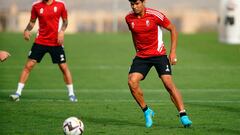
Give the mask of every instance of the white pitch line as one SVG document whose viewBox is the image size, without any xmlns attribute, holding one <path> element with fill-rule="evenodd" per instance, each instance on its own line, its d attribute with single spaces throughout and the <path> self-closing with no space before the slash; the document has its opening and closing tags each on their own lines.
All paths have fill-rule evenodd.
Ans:
<svg viewBox="0 0 240 135">
<path fill-rule="evenodd" d="M 75 89 L 76 93 L 77 92 L 83 93 L 81 92 L 88 93 L 92 93 L 90 92 L 97 93 L 105 93 L 103 92 L 110 93 L 117 93 L 115 92 L 123 93 L 130 92 L 129 89 L 83 89 L 85 88 L 81 89 L 81 88 L 79 89 Z M 199 92 L 197 93 L 204 92 L 240 92 L 240 88 L 238 89 L 224 89 L 221 88 L 217 89 L 180 89 L 181 92 Z M 67 90 L 65 89 L 24 89 L 23 93 L 24 92 L 29 92 L 33 93 L 34 92 L 39 93 L 43 92 L 56 93 L 67 92 Z M 147 92 L 160 92 L 167 91 L 164 89 L 145 89 L 143 88 L 144 93 Z M 0 92 L 9 92 L 14 91 L 13 89 L 0 89 Z"/>
<path fill-rule="evenodd" d="M 75 69 L 90 70 L 105 70 L 120 69 L 124 69 L 128 70 L 130 65 L 128 66 L 116 66 L 118 65 L 114 66 L 103 65 L 91 66 L 84 66 L 78 65 L 80 66 L 69 66 L 70 69 Z M 3 66 L 5 67 L 0 67 L 0 69 L 21 69 L 24 67 L 22 66 Z M 58 69 L 58 67 L 56 66 L 40 66 L 42 67 L 38 67 L 36 68 L 45 69 Z"/>
<path fill-rule="evenodd" d="M 78 103 L 92 103 L 96 104 L 97 103 L 101 104 L 104 103 L 135 103 L 134 99 L 125 99 L 117 100 L 119 99 L 113 100 L 114 99 L 97 100 L 93 100 L 85 99 L 87 100 L 82 99 L 77 102 Z M 183 102 L 188 103 L 218 103 L 235 104 L 233 103 L 239 104 L 240 102 L 240 100 L 186 100 Z M 66 99 L 67 100 L 59 99 L 43 99 L 38 98 L 34 99 L 25 99 L 19 101 L 22 102 L 20 101 L 24 102 L 70 102 L 70 101 Z M 146 100 L 146 102 L 154 104 L 171 104 L 171 101 L 169 100 Z M 0 103 L 3 102 L 9 102 L 11 101 L 7 100 L 0 99 Z"/>
<path fill-rule="evenodd" d="M 192 69 L 190 70 L 227 70 L 235 70 L 240 69 L 240 66 L 236 66 L 232 65 L 234 66 L 176 66 L 172 67 L 175 69 L 182 70 Z M 71 70 L 72 69 L 87 70 L 107 70 L 120 69 L 124 69 L 128 70 L 130 66 L 131 65 L 122 66 L 124 65 L 104 65 L 88 66 L 84 66 L 81 65 L 77 66 L 69 66 Z M 0 69 L 22 69 L 23 67 L 24 66 L 19 66 L 15 65 L 13 66 L 1 66 Z M 43 66 L 41 64 L 41 68 L 40 66 L 35 67 L 37 68 L 44 69 L 58 69 L 58 67 L 56 66 L 47 66 L 49 65 Z"/>
</svg>

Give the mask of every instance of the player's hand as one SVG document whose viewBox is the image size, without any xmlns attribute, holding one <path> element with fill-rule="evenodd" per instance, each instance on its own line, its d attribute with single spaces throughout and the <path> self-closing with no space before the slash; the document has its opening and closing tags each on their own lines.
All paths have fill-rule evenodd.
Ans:
<svg viewBox="0 0 240 135">
<path fill-rule="evenodd" d="M 0 51 L 0 61 L 2 62 L 6 60 L 9 56 L 11 56 L 8 52 L 4 51 Z"/>
<path fill-rule="evenodd" d="M 64 41 L 64 31 L 60 31 L 58 34 L 58 44 L 62 45 Z"/>
<path fill-rule="evenodd" d="M 172 65 L 176 65 L 177 61 L 177 57 L 175 53 L 170 53 L 169 58 L 170 64 Z"/>
<path fill-rule="evenodd" d="M 27 42 L 28 40 L 29 42 L 31 35 L 30 31 L 26 30 L 24 32 L 24 38 Z"/>
</svg>

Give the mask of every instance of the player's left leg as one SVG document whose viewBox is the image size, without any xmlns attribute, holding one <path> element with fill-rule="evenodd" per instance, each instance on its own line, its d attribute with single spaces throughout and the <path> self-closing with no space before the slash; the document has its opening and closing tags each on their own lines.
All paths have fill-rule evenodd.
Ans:
<svg viewBox="0 0 240 135">
<path fill-rule="evenodd" d="M 53 63 L 58 64 L 59 67 L 63 74 L 63 77 L 66 84 L 68 90 L 69 96 L 70 101 L 75 102 L 77 102 L 78 101 L 74 93 L 73 85 L 72 76 L 67 64 L 66 63 L 66 58 L 65 53 L 63 47 L 64 46 L 56 46 L 54 47 L 49 47 L 49 48 L 48 52 L 50 53 L 52 60 Z"/>
<path fill-rule="evenodd" d="M 72 76 L 67 64 L 65 63 L 60 63 L 62 64 L 58 64 L 61 71 L 62 71 L 64 80 L 68 89 L 69 95 L 70 102 L 71 101 L 76 102 L 78 101 L 74 93 L 73 85 Z"/>
<path fill-rule="evenodd" d="M 179 111 L 185 110 L 184 109 L 184 105 L 182 99 L 182 97 L 180 93 L 177 89 L 174 83 L 173 83 L 171 75 L 163 75 L 162 74 L 161 79 L 165 87 L 169 93 L 173 102 L 177 108 L 178 110 Z"/>
<path fill-rule="evenodd" d="M 186 127 L 191 125 L 192 123 L 189 119 L 185 111 L 183 102 L 181 94 L 177 88 L 176 87 L 172 79 L 171 72 L 171 66 L 168 59 L 166 55 L 162 56 L 161 56 L 153 58 L 152 61 L 154 62 L 154 66 L 156 69 L 158 73 L 158 74 L 162 81 L 165 87 L 169 93 L 172 101 L 175 105 L 177 109 L 179 112 L 181 123 Z"/>
<path fill-rule="evenodd" d="M 172 76 L 170 75 L 161 75 L 161 77 L 160 77 L 165 87 L 169 93 L 173 102 L 174 103 L 176 107 L 179 112 L 180 118 L 180 120 L 184 127 L 188 127 L 191 126 L 192 122 L 187 115 L 185 109 L 184 110 L 184 105 L 181 94 L 177 88 L 176 87 L 172 79 Z"/>
</svg>

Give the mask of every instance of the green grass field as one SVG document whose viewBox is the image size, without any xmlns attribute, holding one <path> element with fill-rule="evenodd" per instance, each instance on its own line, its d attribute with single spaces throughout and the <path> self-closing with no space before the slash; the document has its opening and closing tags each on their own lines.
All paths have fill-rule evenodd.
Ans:
<svg viewBox="0 0 240 135">
<path fill-rule="evenodd" d="M 151 108 L 155 111 L 154 124 L 152 128 L 148 129 L 145 128 L 143 114 L 132 97 L 128 89 L 127 82 L 128 69 L 135 54 L 130 34 L 84 34 L 66 35 L 65 40 L 65 50 L 67 55 L 68 63 L 74 79 L 74 85 L 79 102 L 75 103 L 69 102 L 65 85 L 63 81 L 62 75 L 57 66 L 52 64 L 49 55 L 46 55 L 41 63 L 36 66 L 32 72 L 23 92 L 20 102 L 13 102 L 9 100 L 9 95 L 15 92 L 21 70 L 26 61 L 28 52 L 32 45 L 33 39 L 29 42 L 25 42 L 22 38 L 22 34 L 6 33 L 0 33 L 0 50 L 8 50 L 12 55 L 8 60 L 0 64 L 0 135 L 63 135 L 62 124 L 65 119 L 71 116 L 77 116 L 85 123 L 85 135 L 207 135 L 240 135 L 240 46 L 233 46 L 222 44 L 218 42 L 216 33 L 203 33 L 192 35 L 179 35 L 178 58 L 178 64 L 173 67 L 173 75 L 175 83 L 182 93 L 187 111 L 193 122 L 192 127 L 186 129 L 182 127 L 177 116 L 177 111 L 171 102 L 167 93 L 153 68 L 145 80 L 141 85 L 144 91 L 146 101 Z M 169 45 L 169 36 L 165 35 L 166 45 Z"/>
</svg>

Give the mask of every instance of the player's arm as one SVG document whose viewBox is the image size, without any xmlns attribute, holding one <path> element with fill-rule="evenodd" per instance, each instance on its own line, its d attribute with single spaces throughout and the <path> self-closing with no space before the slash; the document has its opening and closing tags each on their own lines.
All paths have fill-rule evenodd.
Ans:
<svg viewBox="0 0 240 135">
<path fill-rule="evenodd" d="M 35 24 L 36 20 L 37 19 L 31 19 L 28 24 L 24 31 L 24 39 L 28 41 L 30 40 L 31 33 L 30 32 L 33 28 Z"/>
<path fill-rule="evenodd" d="M 131 33 L 132 37 L 132 39 L 134 46 L 136 52 L 137 52 L 136 43 L 135 39 L 133 35 L 133 33 Z"/>
<path fill-rule="evenodd" d="M 174 25 L 170 23 L 167 27 L 164 27 L 170 32 L 171 36 L 171 47 L 169 57 L 170 63 L 173 65 L 175 65 L 177 61 L 176 49 L 177 47 L 177 33 L 176 29 Z"/>
<path fill-rule="evenodd" d="M 58 42 L 59 44 L 63 44 L 64 40 L 64 33 L 68 25 L 68 20 L 67 19 L 63 19 L 63 23 L 61 28 L 58 34 Z"/>
<path fill-rule="evenodd" d="M 68 20 L 67 19 L 63 19 L 63 23 L 61 28 L 62 29 L 60 30 L 64 32 L 66 29 L 68 25 Z"/>
</svg>

